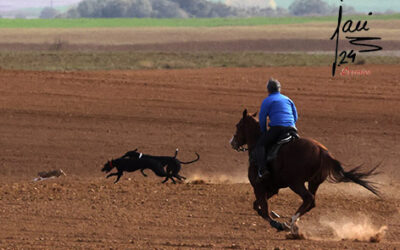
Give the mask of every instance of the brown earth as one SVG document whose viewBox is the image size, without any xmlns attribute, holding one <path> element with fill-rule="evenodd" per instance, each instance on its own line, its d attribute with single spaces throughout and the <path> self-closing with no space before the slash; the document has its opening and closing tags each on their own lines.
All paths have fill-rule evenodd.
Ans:
<svg viewBox="0 0 400 250">
<path fill-rule="evenodd" d="M 137 28 L 77 28 L 57 29 L 53 28 L 11 29 L 0 28 L 0 50 L 54 50 L 103 51 L 107 50 L 116 51 L 167 51 L 171 52 L 214 51 L 218 52 L 247 51 L 278 52 L 306 52 L 335 51 L 335 41 L 329 40 L 336 28 L 337 22 L 318 22 L 316 23 L 253 26 L 213 27 L 201 27 L 193 28 L 189 27 Z M 367 23 L 370 31 L 354 35 L 363 37 L 367 36 L 383 38 L 382 40 L 366 42 L 368 44 L 380 45 L 384 51 L 400 51 L 399 20 L 392 20 L 386 21 L 374 20 Z M 340 50 L 347 49 L 369 49 L 369 47 L 357 47 L 349 44 L 348 40 L 344 39 L 345 34 L 341 34 L 342 42 L 340 46 Z M 373 55 L 382 54 L 381 52 L 369 53 Z"/>
<path fill-rule="evenodd" d="M 31 28 L 27 29 L 19 28 L 0 28 L 0 43 L 18 43 L 35 44 L 52 43 L 56 41 L 63 41 L 72 44 L 124 45 L 129 44 L 135 45 L 142 44 L 189 42 L 228 41 L 248 39 L 248 40 L 288 39 L 323 40 L 329 40 L 335 30 L 337 22 L 315 22 L 317 23 L 293 24 L 281 24 L 258 26 L 235 26 L 213 27 L 153 27 L 147 28 L 143 27 L 121 28 Z M 350 35 L 348 36 L 361 36 L 382 37 L 383 40 L 391 41 L 400 41 L 399 30 L 400 20 L 373 20 L 368 22 L 369 31 Z M 341 38 L 344 38 L 344 34 L 342 34 Z"/>
<path fill-rule="evenodd" d="M 17 249 L 37 248 L 54 249 L 88 248 L 186 249 L 221 248 L 236 249 L 395 249 L 400 247 L 400 173 L 399 169 L 400 157 L 400 109 L 399 66 L 362 65 L 349 68 L 371 71 L 369 76 L 339 76 L 330 78 L 330 67 L 304 67 L 228 69 L 116 71 L 100 72 L 44 72 L 0 71 L 0 158 L 0 248 Z M 299 111 L 298 127 L 302 136 L 313 137 L 328 147 L 333 154 L 349 168 L 363 163 L 367 169 L 381 163 L 381 175 L 375 178 L 384 194 L 381 200 L 354 184 L 323 184 L 317 195 L 317 206 L 300 220 L 300 231 L 306 235 L 306 240 L 287 240 L 284 233 L 278 233 L 252 210 L 253 195 L 250 185 L 246 183 L 247 155 L 232 150 L 228 143 L 244 108 L 254 112 L 265 95 L 265 82 L 271 75 L 283 83 L 283 92 L 293 99 Z M 176 147 L 180 148 L 178 158 L 184 161 L 194 158 L 194 151 L 201 155 L 200 162 L 182 168 L 181 174 L 190 178 L 183 184 L 163 184 L 149 170 L 147 179 L 139 173 L 128 173 L 115 185 L 99 171 L 106 161 L 136 147 L 145 153 L 157 155 L 172 155 Z M 279 196 L 272 199 L 272 208 L 287 219 L 300 204 L 300 199 L 289 190 L 283 190 Z M 68 176 L 40 182 L 32 182 L 38 172 L 62 168 Z M 377 232 L 383 226 L 388 227 L 380 243 L 369 243 L 370 232 Z"/>
<path fill-rule="evenodd" d="M 217 41 L 201 41 L 162 43 L 131 44 L 117 45 L 85 44 L 71 44 L 65 41 L 49 43 L 34 44 L 30 43 L 0 43 L 0 50 L 23 51 L 52 50 L 75 51 L 151 51 L 174 52 L 197 52 L 201 51 L 214 52 L 234 52 L 247 51 L 270 52 L 335 52 L 335 41 L 327 39 L 260 39 L 256 40 L 240 39 L 241 40 Z M 380 46 L 383 50 L 373 53 L 366 53 L 373 55 L 380 55 L 387 51 L 400 51 L 400 41 L 387 40 L 383 41 L 368 42 L 365 44 Z M 348 40 L 341 40 L 339 44 L 340 51 L 353 49 L 357 51 L 364 49 L 368 50 L 374 47 L 358 47 L 350 44 Z"/>
</svg>

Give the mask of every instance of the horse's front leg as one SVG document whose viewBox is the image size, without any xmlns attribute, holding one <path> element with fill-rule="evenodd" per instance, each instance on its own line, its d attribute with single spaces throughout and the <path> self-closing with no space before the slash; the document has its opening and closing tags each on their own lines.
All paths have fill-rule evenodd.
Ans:
<svg viewBox="0 0 400 250">
<path fill-rule="evenodd" d="M 260 202 L 257 198 L 253 203 L 253 208 L 258 214 L 261 209 L 260 204 Z M 274 219 L 282 217 L 280 215 L 275 212 L 271 210 L 270 213 L 270 217 Z M 277 193 L 267 193 L 266 198 L 267 200 L 271 197 Z M 267 205 L 268 207 L 268 204 Z"/>
<path fill-rule="evenodd" d="M 259 206 L 259 208 L 255 210 L 257 211 L 259 215 L 269 222 L 271 226 L 279 231 L 282 231 L 287 229 L 286 225 L 275 220 L 271 217 L 271 215 L 268 204 L 268 199 L 275 194 L 259 191 L 259 192 L 255 192 L 256 194 L 256 200 L 253 204 L 254 207 Z"/>
</svg>

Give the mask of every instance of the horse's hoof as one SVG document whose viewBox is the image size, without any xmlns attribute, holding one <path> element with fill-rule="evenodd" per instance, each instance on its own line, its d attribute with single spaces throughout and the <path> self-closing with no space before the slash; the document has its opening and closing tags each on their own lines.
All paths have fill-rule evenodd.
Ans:
<svg viewBox="0 0 400 250">
<path fill-rule="evenodd" d="M 298 233 L 300 234 L 295 234 L 289 233 L 286 235 L 286 239 L 295 240 L 303 240 L 307 238 L 302 234 Z"/>
<path fill-rule="evenodd" d="M 299 235 L 299 228 L 296 223 L 293 223 L 291 226 L 290 230 L 292 234 L 297 235 Z"/>
<path fill-rule="evenodd" d="M 286 230 L 284 224 L 273 220 L 270 222 L 270 225 L 274 228 L 278 230 L 276 231 L 282 231 Z"/>
<path fill-rule="evenodd" d="M 288 224 L 284 223 L 289 230 L 287 231 L 291 231 L 286 235 L 286 239 L 299 240 L 303 240 L 307 238 L 302 234 L 299 232 L 299 228 L 296 223 L 292 223 L 290 227 L 289 228 Z"/>
<path fill-rule="evenodd" d="M 287 231 L 291 231 L 291 227 L 285 222 L 283 223 L 282 223 L 284 227 L 284 230 Z"/>
</svg>

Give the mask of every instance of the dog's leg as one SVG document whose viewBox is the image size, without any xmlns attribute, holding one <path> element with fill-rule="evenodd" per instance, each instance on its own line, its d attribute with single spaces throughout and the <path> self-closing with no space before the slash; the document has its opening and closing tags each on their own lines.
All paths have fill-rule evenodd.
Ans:
<svg viewBox="0 0 400 250">
<path fill-rule="evenodd" d="M 114 173 L 112 173 L 106 176 L 106 178 L 108 178 L 112 176 L 118 175 L 118 172 Z"/>
<path fill-rule="evenodd" d="M 182 181 L 182 176 L 181 176 L 178 174 L 181 168 L 181 166 L 178 160 L 174 160 L 174 161 L 168 163 L 166 170 L 168 174 L 174 183 L 174 184 L 176 183 L 173 177 L 177 178 L 180 181 Z"/>
<path fill-rule="evenodd" d="M 181 182 L 182 179 L 186 180 L 186 177 L 176 174 L 178 175 L 174 176 L 179 179 Z"/>
<path fill-rule="evenodd" d="M 144 169 L 143 168 L 140 170 L 143 176 L 147 177 L 147 174 L 144 173 Z"/>
<path fill-rule="evenodd" d="M 118 176 L 115 182 L 114 183 L 114 184 L 117 183 L 123 174 L 123 172 L 118 172 L 117 174 Z"/>
<path fill-rule="evenodd" d="M 173 177 L 176 177 L 179 181 L 183 182 L 181 181 L 186 179 L 186 177 L 176 174 L 177 175 L 173 175 Z"/>
<path fill-rule="evenodd" d="M 158 162 L 154 164 L 150 167 L 152 168 L 148 167 L 158 176 L 161 177 L 165 177 L 164 181 L 161 182 L 163 183 L 167 182 L 170 177 L 170 175 L 164 170 L 163 165 Z"/>
</svg>

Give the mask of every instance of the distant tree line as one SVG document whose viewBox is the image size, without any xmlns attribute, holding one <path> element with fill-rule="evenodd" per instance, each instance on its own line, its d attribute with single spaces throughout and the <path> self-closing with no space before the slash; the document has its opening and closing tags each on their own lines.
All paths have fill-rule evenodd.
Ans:
<svg viewBox="0 0 400 250">
<path fill-rule="evenodd" d="M 296 16 L 313 15 L 336 15 L 338 8 L 330 5 L 321 0 L 295 0 L 288 9 L 280 8 L 275 9 L 269 8 L 254 8 L 240 9 L 221 3 L 215 3 L 205 0 L 83 0 L 75 7 L 62 14 L 58 14 L 56 10 L 49 8 L 43 9 L 40 17 L 43 18 L 139 18 L 189 18 L 193 17 L 200 18 L 225 17 L 283 16 L 287 16 L 292 15 Z M 345 7 L 346 13 L 355 12 L 353 8 Z"/>
<path fill-rule="evenodd" d="M 40 18 L 45 19 L 50 19 L 55 17 L 59 14 L 57 10 L 51 7 L 46 7 L 41 11 L 40 16 Z"/>
<path fill-rule="evenodd" d="M 224 17 L 238 17 L 261 16 L 280 16 L 289 14 L 286 9 L 280 8 L 274 10 L 270 8 L 263 9 L 257 8 L 245 9 L 241 9 L 230 6 L 223 3 L 215 3 L 205 0 L 84 0 L 76 7 L 56 17 L 73 18 L 111 18 L 124 17 L 147 18 L 189 18 L 194 17 L 201 18 Z"/>
</svg>

